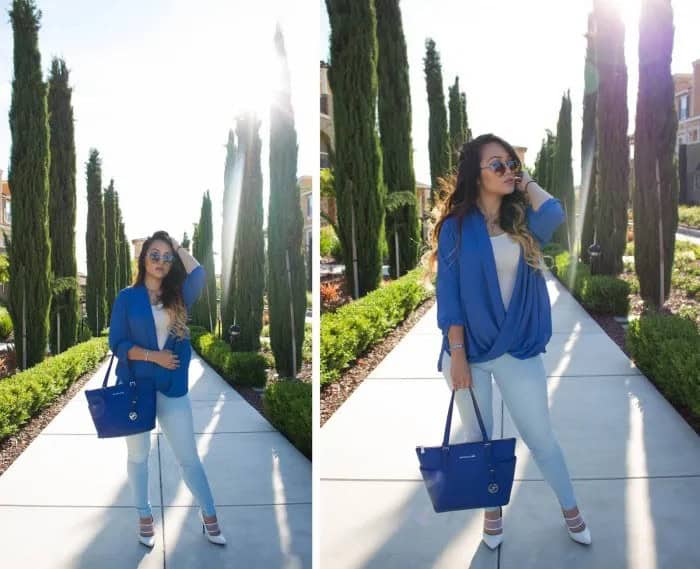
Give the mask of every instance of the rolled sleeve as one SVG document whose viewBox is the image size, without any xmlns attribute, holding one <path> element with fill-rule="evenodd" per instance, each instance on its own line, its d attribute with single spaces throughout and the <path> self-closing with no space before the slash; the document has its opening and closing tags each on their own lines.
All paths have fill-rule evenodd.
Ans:
<svg viewBox="0 0 700 569">
<path fill-rule="evenodd" d="M 541 204 L 538 210 L 534 211 L 529 205 L 526 213 L 528 229 L 540 242 L 542 246 L 546 245 L 551 239 L 554 232 L 565 220 L 565 213 L 560 200 L 556 198 L 550 198 Z"/>
<path fill-rule="evenodd" d="M 118 295 L 112 308 L 112 312 L 110 321 L 109 336 L 108 342 L 111 350 L 116 356 L 120 362 L 128 360 L 128 351 L 136 344 L 129 339 L 128 328 L 127 299 L 123 290 Z"/>
<path fill-rule="evenodd" d="M 446 335 L 451 325 L 465 325 L 460 297 L 459 268 L 457 244 L 456 219 L 452 216 L 443 222 L 438 240 L 438 266 L 436 284 L 436 293 L 438 326 Z"/>
<path fill-rule="evenodd" d="M 206 283 L 206 272 L 202 265 L 199 265 L 188 274 L 183 284 L 182 292 L 183 296 L 183 300 L 188 310 L 191 306 L 199 297 Z"/>
</svg>

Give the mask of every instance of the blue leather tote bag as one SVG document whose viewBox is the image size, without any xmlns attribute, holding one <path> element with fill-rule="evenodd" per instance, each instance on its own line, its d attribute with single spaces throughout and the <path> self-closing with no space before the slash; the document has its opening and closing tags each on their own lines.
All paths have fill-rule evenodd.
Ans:
<svg viewBox="0 0 700 569">
<path fill-rule="evenodd" d="M 502 506 L 509 502 L 513 482 L 516 459 L 514 451 L 516 439 L 512 438 L 492 440 L 488 438 L 476 399 L 471 387 L 469 389 L 483 438 L 482 441 L 449 445 L 449 440 L 455 395 L 453 390 L 450 402 L 442 445 L 437 447 L 415 447 L 423 479 L 436 513 L 467 509 Z"/>
<path fill-rule="evenodd" d="M 131 379 L 126 383 L 117 384 L 110 387 L 106 387 L 114 357 L 113 353 L 101 388 L 85 391 L 90 413 L 97 431 L 98 438 L 119 437 L 149 431 L 155 428 L 156 408 L 156 393 L 154 380 L 150 378 Z"/>
</svg>

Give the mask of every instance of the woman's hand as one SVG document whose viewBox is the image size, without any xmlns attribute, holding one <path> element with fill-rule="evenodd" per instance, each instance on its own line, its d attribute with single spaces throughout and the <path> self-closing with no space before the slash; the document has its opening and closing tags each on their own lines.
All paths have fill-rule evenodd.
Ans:
<svg viewBox="0 0 700 569">
<path fill-rule="evenodd" d="M 450 371 L 452 382 L 453 390 L 468 388 L 472 386 L 472 380 L 471 371 L 465 354 L 463 350 L 454 350 L 450 360 Z"/>
<path fill-rule="evenodd" d="M 154 353 L 151 359 L 155 363 L 166 369 L 173 370 L 179 368 L 179 361 L 178 356 L 169 350 L 161 350 Z"/>
<path fill-rule="evenodd" d="M 515 181 L 516 182 L 515 189 L 525 193 L 527 183 L 532 180 L 532 179 L 526 170 L 522 170 L 519 176 L 516 176 Z"/>
<path fill-rule="evenodd" d="M 177 250 L 180 246 L 180 245 L 176 239 L 172 237 L 170 237 L 171 245 L 174 254 L 177 254 Z"/>
</svg>

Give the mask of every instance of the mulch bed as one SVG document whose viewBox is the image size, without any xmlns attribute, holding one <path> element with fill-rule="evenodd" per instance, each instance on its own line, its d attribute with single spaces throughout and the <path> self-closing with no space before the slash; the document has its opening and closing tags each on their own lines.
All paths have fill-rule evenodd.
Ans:
<svg viewBox="0 0 700 569">
<path fill-rule="evenodd" d="M 9 467 L 39 434 L 74 397 L 93 376 L 95 372 L 91 370 L 80 377 L 61 395 L 50 405 L 33 418 L 16 434 L 0 442 L 0 477 Z"/>
<path fill-rule="evenodd" d="M 353 365 L 343 373 L 338 381 L 322 386 L 320 396 L 320 407 L 321 427 L 385 357 L 394 348 L 416 323 L 435 303 L 435 298 L 431 297 L 425 301 L 401 324 L 389 333 L 385 339 L 371 348 L 359 357 Z"/>
</svg>

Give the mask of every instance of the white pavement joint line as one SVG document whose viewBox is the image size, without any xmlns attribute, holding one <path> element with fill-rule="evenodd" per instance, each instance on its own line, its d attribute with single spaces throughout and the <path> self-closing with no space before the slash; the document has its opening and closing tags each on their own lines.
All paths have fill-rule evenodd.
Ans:
<svg viewBox="0 0 700 569">
<path fill-rule="evenodd" d="M 13 508 L 39 508 L 58 509 L 62 508 L 69 509 L 83 509 L 87 508 L 98 509 L 134 509 L 134 505 L 125 505 L 121 506 L 117 505 L 57 505 L 35 504 L 0 504 L 0 508 L 4 507 Z M 235 504 L 218 504 L 216 508 L 227 507 L 235 508 L 242 507 L 282 506 L 308 505 L 312 505 L 312 501 L 303 501 L 299 502 L 271 503 Z M 165 507 L 170 508 L 196 508 L 199 506 L 193 505 L 169 505 L 167 506 L 152 506 L 153 509 L 160 509 Z"/>
<path fill-rule="evenodd" d="M 165 507 L 163 494 L 162 471 L 162 467 L 160 447 L 160 436 L 157 436 L 157 443 L 158 461 L 159 479 L 160 502 L 161 506 L 161 526 L 163 546 L 163 569 L 166 569 L 166 557 L 165 524 Z"/>
<path fill-rule="evenodd" d="M 591 378 L 618 377 L 628 377 L 632 376 L 637 377 L 645 377 L 638 369 L 633 368 L 632 367 L 628 373 L 614 373 L 592 374 L 576 374 L 554 375 L 547 375 L 546 378 L 576 378 L 580 377 Z M 441 377 L 436 376 L 428 377 L 422 376 L 420 377 L 368 377 L 363 381 L 392 381 L 415 380 L 445 380 Z"/>
<path fill-rule="evenodd" d="M 677 475 L 662 475 L 640 476 L 628 476 L 620 477 L 616 476 L 606 477 L 571 477 L 571 481 L 604 481 L 627 480 L 674 479 L 685 479 L 700 478 L 700 474 L 679 474 Z M 362 478 L 340 477 L 320 477 L 320 481 L 339 482 L 423 482 L 423 478 Z M 544 478 L 521 478 L 515 477 L 513 481 L 524 482 L 543 482 Z"/>
</svg>

